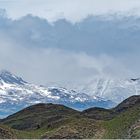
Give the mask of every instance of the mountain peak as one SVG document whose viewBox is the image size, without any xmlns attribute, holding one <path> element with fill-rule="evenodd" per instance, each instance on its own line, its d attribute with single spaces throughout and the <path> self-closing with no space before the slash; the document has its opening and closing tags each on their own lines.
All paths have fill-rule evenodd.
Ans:
<svg viewBox="0 0 140 140">
<path fill-rule="evenodd" d="M 12 75 L 12 73 L 11 73 L 7 70 L 2 69 L 0 72 L 0 75 Z"/>
<path fill-rule="evenodd" d="M 25 82 L 22 78 L 15 75 L 6 70 L 1 70 L 0 73 L 0 80 L 6 83 L 11 84 L 17 84 L 22 85 L 28 82 Z"/>
</svg>

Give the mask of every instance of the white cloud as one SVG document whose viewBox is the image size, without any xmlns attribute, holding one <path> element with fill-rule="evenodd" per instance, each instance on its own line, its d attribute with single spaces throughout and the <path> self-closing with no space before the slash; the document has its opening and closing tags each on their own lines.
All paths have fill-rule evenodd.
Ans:
<svg viewBox="0 0 140 140">
<path fill-rule="evenodd" d="M 8 11 L 8 15 L 13 18 L 18 18 L 27 14 L 30 13 L 34 15 L 46 18 L 51 21 L 51 20 L 55 20 L 61 17 L 64 17 L 72 21 L 78 21 L 90 14 L 96 15 L 103 14 L 111 14 L 120 12 L 130 14 L 135 14 L 140 15 L 140 1 L 138 0 L 91 0 L 9 0 L 7 1 L 0 1 L 0 8 L 3 8 L 7 10 Z"/>
<path fill-rule="evenodd" d="M 38 48 L 29 49 L 22 47 L 24 46 L 19 46 L 14 42 L 9 42 L 8 44 L 4 42 L 0 41 L 1 45 L 0 52 L 0 68 L 2 69 L 6 69 L 15 73 L 16 74 L 20 75 L 25 79 L 33 83 L 42 84 L 46 85 L 44 84 L 54 83 L 62 86 L 70 84 L 77 84 L 85 82 L 99 76 L 100 77 L 112 77 L 116 78 L 115 76 L 128 76 L 128 73 L 124 66 L 119 62 L 113 58 L 108 56 L 97 56 L 99 57 L 90 56 L 84 53 L 74 53 L 56 49 Z M 123 71 L 124 73 L 125 71 L 126 75 L 124 75 Z M 68 86 L 71 87 L 71 85 Z"/>
<path fill-rule="evenodd" d="M 84 82 L 99 76 L 103 77 L 103 76 L 116 78 L 117 77 L 121 77 L 139 76 L 139 72 L 140 68 L 138 60 L 139 60 L 139 54 L 140 50 L 139 45 L 139 31 L 132 27 L 134 22 L 138 27 L 136 26 L 139 30 L 139 20 L 136 19 L 132 22 L 132 17 L 129 19 L 125 19 L 109 21 L 104 21 L 99 18 L 90 17 L 90 18 L 83 21 L 77 25 L 73 25 L 68 22 L 61 20 L 56 23 L 52 26 L 46 21 L 36 17 L 28 16 L 18 20 L 14 21 L 6 18 L 0 18 L 0 68 L 9 70 L 21 76 L 31 82 L 40 84 L 55 83 L 65 86 L 66 85 L 77 84 L 81 82 L 84 83 Z"/>
</svg>

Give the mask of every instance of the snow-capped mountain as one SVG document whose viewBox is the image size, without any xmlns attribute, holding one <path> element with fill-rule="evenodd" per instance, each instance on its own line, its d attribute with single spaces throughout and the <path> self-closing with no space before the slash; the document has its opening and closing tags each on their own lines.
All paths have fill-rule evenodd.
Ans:
<svg viewBox="0 0 140 140">
<path fill-rule="evenodd" d="M 81 110 L 91 107 L 95 106 L 104 107 L 108 108 L 113 106 L 114 104 L 112 101 L 108 100 L 104 100 L 104 99 L 97 96 L 89 96 L 89 95 L 82 92 L 77 92 L 73 90 L 68 90 L 64 88 L 52 87 L 39 86 L 32 84 L 29 83 L 25 81 L 21 78 L 7 71 L 1 71 L 0 76 L 0 116 L 3 117 L 9 115 L 22 109 L 30 105 L 38 103 L 58 103 L 63 104 L 76 109 Z"/>
<path fill-rule="evenodd" d="M 140 78 L 132 79 L 115 79 L 101 78 L 97 78 L 83 85 L 79 86 L 81 88 L 77 89 L 77 91 L 81 91 L 85 93 L 87 93 L 94 96 L 95 95 L 99 97 L 101 97 L 107 100 L 110 100 L 114 102 L 119 103 L 123 101 L 125 99 L 133 95 L 140 95 Z"/>
</svg>

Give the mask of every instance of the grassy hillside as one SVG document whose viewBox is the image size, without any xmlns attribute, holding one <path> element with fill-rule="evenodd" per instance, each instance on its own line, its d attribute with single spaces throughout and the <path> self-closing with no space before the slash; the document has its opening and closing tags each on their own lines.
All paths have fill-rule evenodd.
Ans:
<svg viewBox="0 0 140 140">
<path fill-rule="evenodd" d="M 82 115 L 88 118 L 98 120 L 110 120 L 111 119 L 116 115 L 114 110 L 101 108 L 95 107 L 93 108 L 92 108 L 85 110 L 82 112 L 81 111 L 81 115 Z"/>
<path fill-rule="evenodd" d="M 0 139 L 15 139 L 16 137 L 16 135 L 14 131 L 10 128 L 6 126 L 0 125 Z"/>
<path fill-rule="evenodd" d="M 19 112 L 12 115 L 1 121 L 2 123 L 11 127 L 15 129 L 22 130 L 35 130 L 39 129 L 43 127 L 46 127 L 47 129 L 56 127 L 60 125 L 65 122 L 68 118 L 72 116 L 80 114 L 79 113 L 79 112 L 67 107 L 63 106 L 64 105 L 50 104 L 36 104 L 38 105 L 31 106 Z"/>
<path fill-rule="evenodd" d="M 101 131 L 103 131 L 100 124 L 97 121 L 83 117 L 79 112 L 70 108 L 66 107 L 62 105 L 46 104 L 39 104 L 37 105 L 31 106 L 2 120 L 1 123 L 5 125 L 7 125 L 16 130 L 14 130 L 15 134 L 16 134 L 17 138 L 21 138 L 25 139 L 32 138 L 83 138 L 88 138 L 99 137 Z"/>
<path fill-rule="evenodd" d="M 116 107 L 112 109 L 107 110 L 102 108 L 91 108 L 82 112 L 79 112 L 69 108 L 62 105 L 46 104 L 40 104 L 29 107 L 2 120 L 0 123 L 9 127 L 2 127 L 2 132 L 4 132 L 2 138 L 11 138 L 9 137 L 27 139 L 33 138 L 34 139 L 43 138 L 47 139 L 51 138 L 52 139 L 77 138 L 81 139 L 86 138 L 105 138 L 110 139 L 110 138 L 114 139 L 129 138 L 140 138 L 140 96 L 133 96 L 124 101 Z"/>
<path fill-rule="evenodd" d="M 61 139 L 68 138 L 68 139 L 73 138 L 83 139 L 88 138 L 101 138 L 103 133 L 104 133 L 104 130 L 99 122 L 97 121 L 85 118 L 75 118 L 71 119 L 67 124 L 64 124 L 57 128 L 45 133 L 45 134 L 42 138 L 56 139 L 59 138 Z"/>
<path fill-rule="evenodd" d="M 136 137 L 140 138 L 140 133 L 137 132 L 137 136 L 133 135 L 131 131 L 130 131 L 132 126 L 138 122 L 140 118 L 140 106 L 137 106 L 133 107 L 129 109 L 125 112 L 122 113 L 118 115 L 112 119 L 111 120 L 102 122 L 103 126 L 104 124 L 104 130 L 105 128 L 106 132 L 104 136 L 104 138 L 111 138 L 115 139 L 124 138 L 136 138 Z"/>
</svg>

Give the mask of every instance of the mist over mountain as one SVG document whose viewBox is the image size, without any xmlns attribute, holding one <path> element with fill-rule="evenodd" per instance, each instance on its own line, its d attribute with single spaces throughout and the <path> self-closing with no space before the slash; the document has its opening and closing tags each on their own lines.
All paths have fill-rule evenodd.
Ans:
<svg viewBox="0 0 140 140">
<path fill-rule="evenodd" d="M 0 50 L 0 69 L 6 69 L 20 75 L 29 81 L 34 83 L 46 85 L 50 85 L 55 84 L 59 86 L 65 86 L 71 88 L 75 85 L 83 84 L 87 83 L 91 81 L 96 77 L 100 77 L 123 78 L 135 78 L 139 77 L 139 69 L 140 69 L 138 60 L 140 51 L 139 44 L 140 43 L 139 36 L 140 27 L 139 25 L 140 21 L 139 17 L 129 16 L 121 16 L 117 15 L 107 16 L 90 16 L 81 21 L 74 24 L 64 19 L 60 19 L 53 23 L 50 23 L 45 19 L 40 18 L 36 16 L 28 15 L 16 20 L 13 20 L 7 17 L 6 14 L 1 14 L 0 21 L 0 41 L 1 45 Z"/>
</svg>

